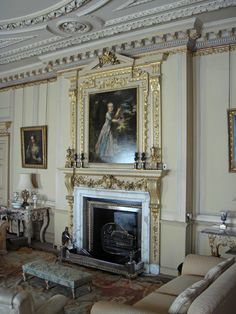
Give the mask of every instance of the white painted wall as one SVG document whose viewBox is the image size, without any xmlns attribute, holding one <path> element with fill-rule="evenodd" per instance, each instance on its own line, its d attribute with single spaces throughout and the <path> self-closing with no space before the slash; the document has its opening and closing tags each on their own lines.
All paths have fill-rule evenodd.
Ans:
<svg viewBox="0 0 236 314">
<path fill-rule="evenodd" d="M 220 222 L 220 210 L 228 210 L 232 212 L 231 216 L 236 215 L 236 174 L 228 171 L 229 160 L 228 159 L 228 138 L 227 115 L 227 109 L 236 108 L 236 51 L 227 52 L 196 57 L 194 59 L 195 80 L 194 107 L 194 145 L 195 149 L 194 160 L 195 169 L 194 184 L 194 210 L 196 217 L 197 223 L 195 227 L 195 239 L 194 244 L 196 252 L 203 254 L 209 254 L 208 238 L 199 232 L 207 226 L 210 226 Z M 228 220 L 235 225 L 235 218 Z M 223 248 L 222 252 L 226 251 Z"/>
<path fill-rule="evenodd" d="M 178 54 L 170 55 L 167 60 L 163 63 L 162 70 L 162 132 L 163 154 L 163 162 L 167 164 L 169 171 L 168 175 L 163 178 L 162 188 L 161 213 L 161 249 L 160 253 L 161 263 L 161 272 L 167 272 L 173 275 L 177 275 L 177 267 L 184 258 L 187 252 L 185 243 L 188 231 L 185 221 L 186 213 L 189 210 L 187 206 L 187 193 L 192 192 L 188 190 L 187 181 L 187 134 L 188 130 L 187 119 L 187 114 L 188 106 L 192 105 L 188 100 L 187 79 L 188 71 L 187 67 L 188 63 L 188 58 L 187 53 L 180 53 Z"/>
</svg>

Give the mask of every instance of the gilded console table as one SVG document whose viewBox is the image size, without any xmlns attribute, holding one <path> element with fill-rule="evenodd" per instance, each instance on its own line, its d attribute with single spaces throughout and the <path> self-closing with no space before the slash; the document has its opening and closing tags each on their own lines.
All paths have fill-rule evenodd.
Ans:
<svg viewBox="0 0 236 314">
<path fill-rule="evenodd" d="M 33 235 L 33 228 L 32 226 L 33 222 L 43 222 L 40 231 L 40 242 L 45 242 L 45 232 L 48 226 L 49 222 L 49 207 L 39 207 L 37 208 L 31 208 L 27 209 L 19 208 L 21 209 L 8 208 L 7 211 L 7 217 L 10 222 L 13 220 L 17 221 L 17 236 L 20 236 L 20 224 L 22 221 L 23 227 L 23 234 L 27 237 L 29 246 L 31 243 L 31 239 Z"/>
<path fill-rule="evenodd" d="M 212 228 L 207 228 L 202 230 L 201 233 L 207 234 L 208 236 L 209 244 L 211 251 L 212 256 L 220 257 L 220 255 L 219 250 L 220 246 L 226 246 L 235 251 L 236 243 L 236 230 L 228 228 L 229 229 L 222 230 L 218 228 L 210 227 Z"/>
</svg>

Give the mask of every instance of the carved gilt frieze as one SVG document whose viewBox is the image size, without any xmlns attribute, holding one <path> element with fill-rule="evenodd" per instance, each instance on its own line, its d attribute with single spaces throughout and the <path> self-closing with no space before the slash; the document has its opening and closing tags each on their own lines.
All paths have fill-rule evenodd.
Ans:
<svg viewBox="0 0 236 314">
<path fill-rule="evenodd" d="M 147 180 L 144 178 L 137 180 L 127 181 L 129 180 L 121 180 L 116 177 L 112 175 L 105 175 L 98 179 L 95 179 L 87 176 L 75 175 L 74 180 L 74 185 L 77 186 L 86 186 L 92 188 L 97 188 L 95 187 L 110 189 L 118 189 L 132 191 L 136 190 L 140 190 L 147 191 Z"/>
</svg>

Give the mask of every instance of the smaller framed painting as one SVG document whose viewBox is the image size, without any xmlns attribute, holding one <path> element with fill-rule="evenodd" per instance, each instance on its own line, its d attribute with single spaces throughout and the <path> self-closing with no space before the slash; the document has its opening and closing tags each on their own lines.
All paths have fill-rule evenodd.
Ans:
<svg viewBox="0 0 236 314">
<path fill-rule="evenodd" d="M 21 130 L 21 145 L 22 163 L 22 167 L 27 168 L 42 168 L 46 169 L 47 167 L 47 126 L 37 126 L 35 127 L 22 127 Z"/>
<path fill-rule="evenodd" d="M 229 143 L 229 171 L 232 172 L 236 172 L 236 108 L 234 109 L 232 109 L 228 110 L 228 125 Z"/>
</svg>

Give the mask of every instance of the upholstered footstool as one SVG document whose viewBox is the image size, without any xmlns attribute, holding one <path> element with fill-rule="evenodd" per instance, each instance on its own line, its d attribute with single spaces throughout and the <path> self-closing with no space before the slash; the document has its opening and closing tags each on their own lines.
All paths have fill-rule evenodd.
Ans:
<svg viewBox="0 0 236 314">
<path fill-rule="evenodd" d="M 51 282 L 65 286 L 71 288 L 73 298 L 75 298 L 75 293 L 76 289 L 82 286 L 87 284 L 90 292 L 91 288 L 92 277 L 89 273 L 75 269 L 62 265 L 54 263 L 49 263 L 43 262 L 38 260 L 30 263 L 25 264 L 22 266 L 23 274 L 23 278 L 26 282 L 26 274 L 29 274 L 45 280 L 46 288 L 49 289 L 49 282 Z"/>
</svg>

